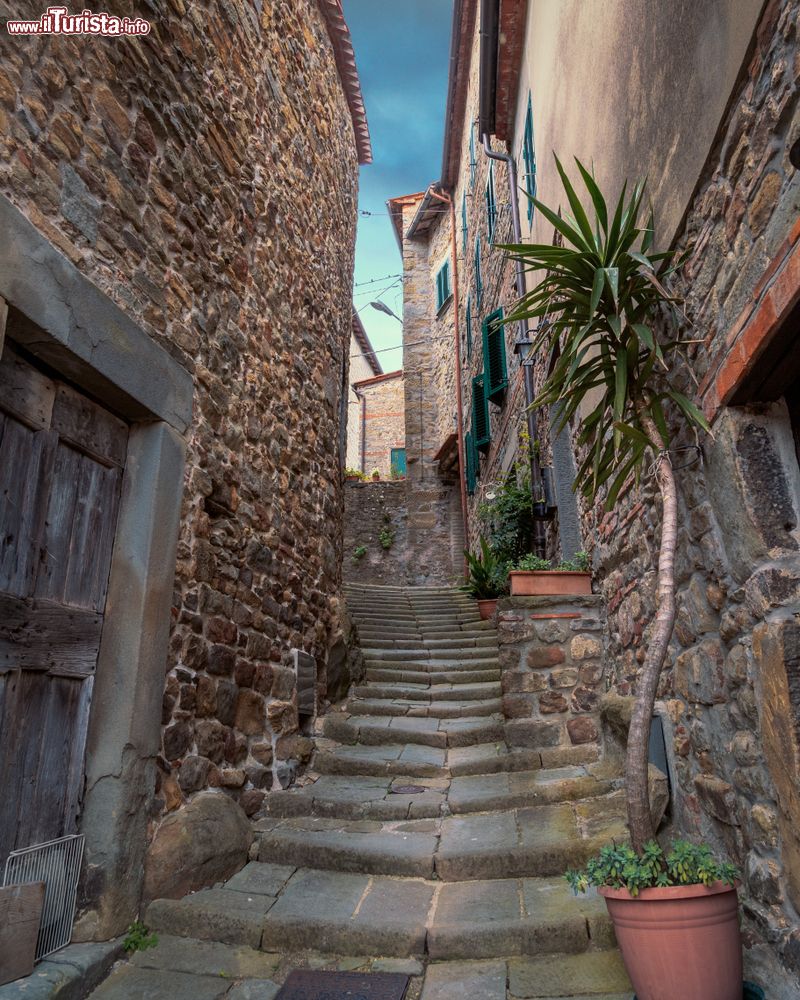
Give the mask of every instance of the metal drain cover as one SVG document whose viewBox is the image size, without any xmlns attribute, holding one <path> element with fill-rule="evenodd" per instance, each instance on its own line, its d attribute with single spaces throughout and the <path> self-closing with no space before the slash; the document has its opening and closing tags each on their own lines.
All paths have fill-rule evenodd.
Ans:
<svg viewBox="0 0 800 1000">
<path fill-rule="evenodd" d="M 275 1000 L 403 1000 L 406 994 L 409 978 L 406 974 L 386 973 L 373 973 L 375 974 L 308 970 L 292 970 Z"/>
<path fill-rule="evenodd" d="M 425 786 L 423 786 L 412 784 L 406 785 L 399 785 L 391 787 L 391 794 L 407 795 L 423 793 L 428 790 Z"/>
</svg>

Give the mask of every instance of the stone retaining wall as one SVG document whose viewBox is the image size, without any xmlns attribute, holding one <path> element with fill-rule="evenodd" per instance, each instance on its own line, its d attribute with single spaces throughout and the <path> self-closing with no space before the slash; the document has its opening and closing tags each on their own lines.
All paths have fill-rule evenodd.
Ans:
<svg viewBox="0 0 800 1000">
<path fill-rule="evenodd" d="M 585 597 L 514 597 L 503 599 L 498 604 L 498 624 L 504 713 L 506 717 L 506 738 L 510 746 L 546 748 L 550 757 L 560 757 L 553 750 L 560 747 L 562 763 L 568 763 L 571 756 L 585 758 L 587 745 L 599 748 L 598 712 L 600 696 L 605 689 L 603 663 L 605 618 L 602 600 L 599 596 Z"/>
<path fill-rule="evenodd" d="M 343 576 L 345 581 L 382 585 L 445 586 L 461 583 L 463 536 L 457 490 L 433 480 L 424 488 L 407 480 L 394 481 L 346 482 L 345 487 L 345 531 Z M 394 535 L 389 549 L 381 546 L 380 535 L 384 528 Z M 363 546 L 367 551 L 358 559 L 354 553 Z"/>
</svg>

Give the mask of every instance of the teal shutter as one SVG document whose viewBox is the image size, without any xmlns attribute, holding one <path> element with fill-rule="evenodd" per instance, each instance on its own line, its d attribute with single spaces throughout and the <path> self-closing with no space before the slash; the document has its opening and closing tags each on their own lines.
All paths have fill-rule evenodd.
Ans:
<svg viewBox="0 0 800 1000">
<path fill-rule="evenodd" d="M 404 476 L 407 474 L 406 448 L 393 448 L 391 451 L 391 470 L 393 474 Z"/>
<path fill-rule="evenodd" d="M 437 273 L 436 280 L 436 306 L 437 312 L 441 309 L 450 296 L 449 262 L 445 262 Z"/>
<path fill-rule="evenodd" d="M 468 431 L 464 438 L 465 464 L 465 478 L 467 494 L 471 496 L 474 495 L 476 486 L 476 455 L 472 433 Z"/>
<path fill-rule="evenodd" d="M 532 221 L 534 214 L 534 204 L 530 199 L 536 196 L 536 164 L 533 125 L 532 100 L 530 93 L 525 122 L 523 145 L 523 158 L 525 171 L 524 180 L 524 188 L 529 196 L 527 208 L 528 223 Z"/>
<path fill-rule="evenodd" d="M 470 359 L 472 354 L 472 313 L 471 296 L 468 296 L 466 308 L 466 351 L 467 359 Z"/>
<path fill-rule="evenodd" d="M 466 258 L 468 243 L 468 230 L 467 207 L 467 203 L 466 190 L 462 196 L 462 223 L 463 245 L 463 252 Z"/>
<path fill-rule="evenodd" d="M 505 329 L 502 323 L 503 311 L 500 308 L 486 317 L 483 323 L 483 350 L 486 399 L 498 404 L 502 403 L 508 383 L 505 338 Z"/>
<path fill-rule="evenodd" d="M 476 297 L 479 308 L 482 300 L 482 284 L 481 261 L 481 252 L 480 235 L 478 235 L 475 242 L 474 263 L 475 279 Z"/>
<path fill-rule="evenodd" d="M 488 451 L 491 439 L 488 402 L 484 386 L 484 375 L 479 375 L 472 379 L 473 395 L 473 419 L 472 423 L 475 447 L 480 450 Z"/>
<path fill-rule="evenodd" d="M 487 216 L 488 239 L 491 244 L 494 240 L 494 236 L 497 214 L 495 195 L 494 174 L 494 161 L 491 161 L 489 168 L 486 186 L 485 196 Z"/>
<path fill-rule="evenodd" d="M 471 188 L 474 188 L 476 177 L 476 169 L 477 165 L 475 149 L 475 126 L 472 124 L 470 131 L 470 176 Z"/>
</svg>

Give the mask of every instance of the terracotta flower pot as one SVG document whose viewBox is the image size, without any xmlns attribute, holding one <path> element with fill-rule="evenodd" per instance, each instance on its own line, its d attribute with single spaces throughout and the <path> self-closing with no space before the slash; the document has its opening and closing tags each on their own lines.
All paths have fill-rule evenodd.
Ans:
<svg viewBox="0 0 800 1000">
<path fill-rule="evenodd" d="M 581 572 L 557 570 L 545 571 L 517 571 L 510 571 L 511 591 L 512 596 L 562 596 L 591 595 L 591 574 L 587 572 Z"/>
<path fill-rule="evenodd" d="M 498 599 L 493 599 L 477 600 L 478 607 L 481 619 L 487 620 L 493 617 L 496 611 Z"/>
<path fill-rule="evenodd" d="M 695 885 L 645 889 L 635 898 L 626 889 L 598 888 L 599 893 L 604 896 L 625 965 L 639 1000 L 742 1000 L 742 950 L 736 889 L 719 882 L 710 887 Z"/>
</svg>

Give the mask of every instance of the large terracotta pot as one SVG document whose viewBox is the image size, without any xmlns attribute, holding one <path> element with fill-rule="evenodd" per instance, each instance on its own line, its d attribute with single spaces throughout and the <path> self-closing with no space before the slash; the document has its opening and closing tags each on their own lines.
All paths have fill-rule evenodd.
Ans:
<svg viewBox="0 0 800 1000">
<path fill-rule="evenodd" d="M 592 591 L 591 586 L 591 573 L 583 572 L 555 570 L 551 571 L 510 571 L 511 596 L 561 596 L 590 595 Z"/>
<path fill-rule="evenodd" d="M 625 965 L 639 1000 L 742 1000 L 742 950 L 736 889 L 720 882 L 710 887 L 698 885 L 645 889 L 635 898 L 626 889 L 598 888 L 605 899 Z"/>
<path fill-rule="evenodd" d="M 478 607 L 481 619 L 486 620 L 490 619 L 494 616 L 497 607 L 498 599 L 485 599 L 483 600 L 477 600 Z"/>
</svg>

